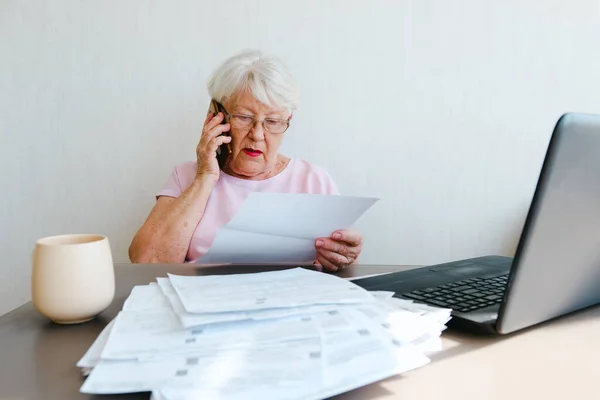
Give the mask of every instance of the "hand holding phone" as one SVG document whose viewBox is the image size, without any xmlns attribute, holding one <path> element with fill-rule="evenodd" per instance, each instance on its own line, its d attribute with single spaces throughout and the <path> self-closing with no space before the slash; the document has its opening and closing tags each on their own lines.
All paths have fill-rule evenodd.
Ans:
<svg viewBox="0 0 600 400">
<path fill-rule="evenodd" d="M 230 141 L 229 141 L 220 145 L 216 150 L 218 163 L 220 169 L 222 169 L 228 157 L 231 152 Z M 227 114 L 223 106 L 215 100 L 213 98 L 210 103 L 209 112 L 217 115 L 219 112 L 222 113 L 223 117 Z M 223 132 L 223 136 L 229 136 L 229 130 Z M 221 124 L 227 124 L 227 123 L 224 117 Z"/>
<path fill-rule="evenodd" d="M 197 159 L 197 177 L 205 178 L 217 181 L 221 170 L 231 152 L 230 143 L 232 140 L 228 133 L 230 129 L 230 124 L 225 121 L 225 113 L 217 102 L 212 101 L 210 111 L 205 121 L 200 139 L 196 149 Z"/>
</svg>

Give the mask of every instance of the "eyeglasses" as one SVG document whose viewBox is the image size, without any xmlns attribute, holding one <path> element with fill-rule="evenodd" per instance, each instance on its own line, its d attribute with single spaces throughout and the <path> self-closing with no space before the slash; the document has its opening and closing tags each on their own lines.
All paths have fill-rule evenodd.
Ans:
<svg viewBox="0 0 600 400">
<path fill-rule="evenodd" d="M 221 104 L 220 107 L 222 112 L 223 112 L 233 128 L 241 130 L 248 130 L 253 129 L 257 122 L 261 123 L 265 131 L 274 134 L 283 134 L 289 127 L 290 121 L 288 117 L 288 120 L 272 118 L 267 118 L 260 120 L 251 115 L 239 114 L 229 114 Z"/>
</svg>

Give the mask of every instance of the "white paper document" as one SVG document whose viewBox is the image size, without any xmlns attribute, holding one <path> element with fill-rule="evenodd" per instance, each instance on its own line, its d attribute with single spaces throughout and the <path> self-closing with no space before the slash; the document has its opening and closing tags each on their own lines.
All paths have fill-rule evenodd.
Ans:
<svg viewBox="0 0 600 400">
<path fill-rule="evenodd" d="M 196 262 L 209 264 L 218 263 L 283 263 L 287 262 L 298 263 L 313 262 L 316 258 L 314 242 L 319 237 L 328 237 L 336 230 L 349 228 L 373 205 L 377 202 L 377 198 L 332 195 L 252 192 L 231 221 L 219 230 L 209 250 Z"/>
<path fill-rule="evenodd" d="M 131 360 L 119 361 L 102 360 L 95 368 L 81 388 L 82 393 L 107 394 L 141 392 L 147 392 L 166 386 L 188 389 L 194 387 L 199 387 L 208 392 L 238 392 L 242 394 L 248 389 L 254 387 L 279 387 L 289 390 L 312 384 L 322 384 L 321 347 L 319 339 L 292 342 L 286 345 L 260 347 L 254 346 L 199 355 L 191 353 L 153 361 L 139 362 Z"/>
<path fill-rule="evenodd" d="M 190 276 L 181 276 L 169 274 L 169 278 L 183 305 L 188 312 L 195 313 L 204 313 L 267 309 L 322 304 L 351 304 L 377 301 L 375 297 L 365 289 L 349 281 L 327 274 L 302 268 L 292 268 L 287 270 L 235 275 Z"/>
<path fill-rule="evenodd" d="M 294 357 L 295 366 L 289 375 L 281 377 L 282 371 L 274 372 L 273 376 L 256 376 L 252 379 L 243 379 L 244 385 L 239 386 L 232 382 L 227 385 L 218 386 L 212 385 L 195 385 L 184 387 L 171 384 L 163 385 L 153 391 L 153 398 L 163 400 L 181 400 L 204 399 L 237 400 L 253 398 L 262 399 L 295 400 L 299 399 L 310 400 L 324 399 L 422 366 L 429 363 L 429 359 L 410 346 L 395 347 L 389 338 L 380 335 L 376 326 L 365 325 L 356 330 L 324 334 L 320 344 L 320 351 L 305 352 L 309 357 Z M 291 375 L 301 371 L 307 371 L 306 376 L 290 379 Z M 280 360 L 273 360 L 275 365 L 283 367 Z M 317 375 L 314 371 L 308 372 L 310 368 L 317 370 Z M 269 368 L 261 370 L 269 374 Z"/>
<path fill-rule="evenodd" d="M 428 316 L 416 314 L 407 310 L 411 306 L 411 302 L 396 298 L 388 298 L 372 304 L 365 304 L 357 305 L 354 309 L 361 317 L 369 320 L 381 327 L 394 341 L 397 345 L 409 345 L 420 346 L 427 351 L 437 348 L 439 336 L 451 313 L 450 309 L 439 309 L 439 314 Z"/>
<path fill-rule="evenodd" d="M 346 392 L 351 390 L 428 364 L 431 360 L 422 354 L 413 346 L 398 344 L 375 326 L 367 324 L 363 328 L 351 333 L 341 332 L 329 334 L 323 338 L 324 357 L 325 384 L 313 391 L 307 398 L 314 399 L 323 399 Z"/>
<path fill-rule="evenodd" d="M 99 335 L 88 349 L 82 358 L 77 362 L 76 366 L 82 369 L 84 375 L 87 375 L 91 369 L 95 367 L 100 361 L 102 352 L 105 346 L 111 331 L 113 325 L 115 320 L 113 319 L 106 325 Z"/>
<path fill-rule="evenodd" d="M 154 285 L 140 285 L 134 286 L 130 294 L 124 303 L 122 310 L 126 311 L 145 310 L 150 310 L 160 308 L 170 308 L 170 304 L 167 298 L 162 293 L 162 289 L 156 284 Z"/>
<path fill-rule="evenodd" d="M 179 318 L 182 326 L 186 328 L 195 327 L 212 324 L 226 323 L 230 322 L 248 320 L 264 320 L 288 317 L 295 315 L 308 314 L 336 310 L 338 306 L 334 304 L 312 305 L 284 308 L 263 309 L 248 311 L 219 312 L 201 313 L 191 313 L 186 310 L 184 306 L 168 278 L 159 278 L 157 280 L 160 287 L 170 303 L 173 310 Z"/>
<path fill-rule="evenodd" d="M 353 321 L 336 311 L 311 315 L 298 315 L 275 320 L 250 320 L 204 326 L 200 328 L 183 329 L 172 310 L 161 309 L 157 310 L 132 312 L 121 311 L 117 317 L 101 355 L 104 360 L 151 360 L 165 358 L 175 354 L 200 354 L 255 345 L 269 345 L 305 339 L 318 339 L 323 333 L 343 331 L 355 327 Z"/>
</svg>

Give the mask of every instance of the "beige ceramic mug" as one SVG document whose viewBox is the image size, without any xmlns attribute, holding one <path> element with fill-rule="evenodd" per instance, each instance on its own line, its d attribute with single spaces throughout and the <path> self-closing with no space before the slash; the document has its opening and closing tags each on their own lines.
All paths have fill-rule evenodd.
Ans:
<svg viewBox="0 0 600 400">
<path fill-rule="evenodd" d="M 115 289 L 114 269 L 110 246 L 107 238 L 99 235 L 79 234 L 45 237 L 36 242 L 33 257 L 32 284 L 32 301 L 36 309 L 43 315 L 60 324 L 74 324 L 91 320 L 110 305 L 114 297 Z"/>
</svg>

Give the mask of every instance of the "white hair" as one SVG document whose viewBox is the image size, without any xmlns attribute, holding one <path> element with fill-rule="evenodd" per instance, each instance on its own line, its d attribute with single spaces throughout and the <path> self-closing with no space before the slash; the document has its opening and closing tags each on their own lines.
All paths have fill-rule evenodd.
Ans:
<svg viewBox="0 0 600 400">
<path fill-rule="evenodd" d="M 291 75 L 286 67 L 276 56 L 264 55 L 259 50 L 247 50 L 228 58 L 213 71 L 208 82 L 208 92 L 212 98 L 222 103 L 239 93 L 247 92 L 263 104 L 284 107 L 290 112 L 297 108 L 298 102 L 298 95 Z"/>
</svg>

